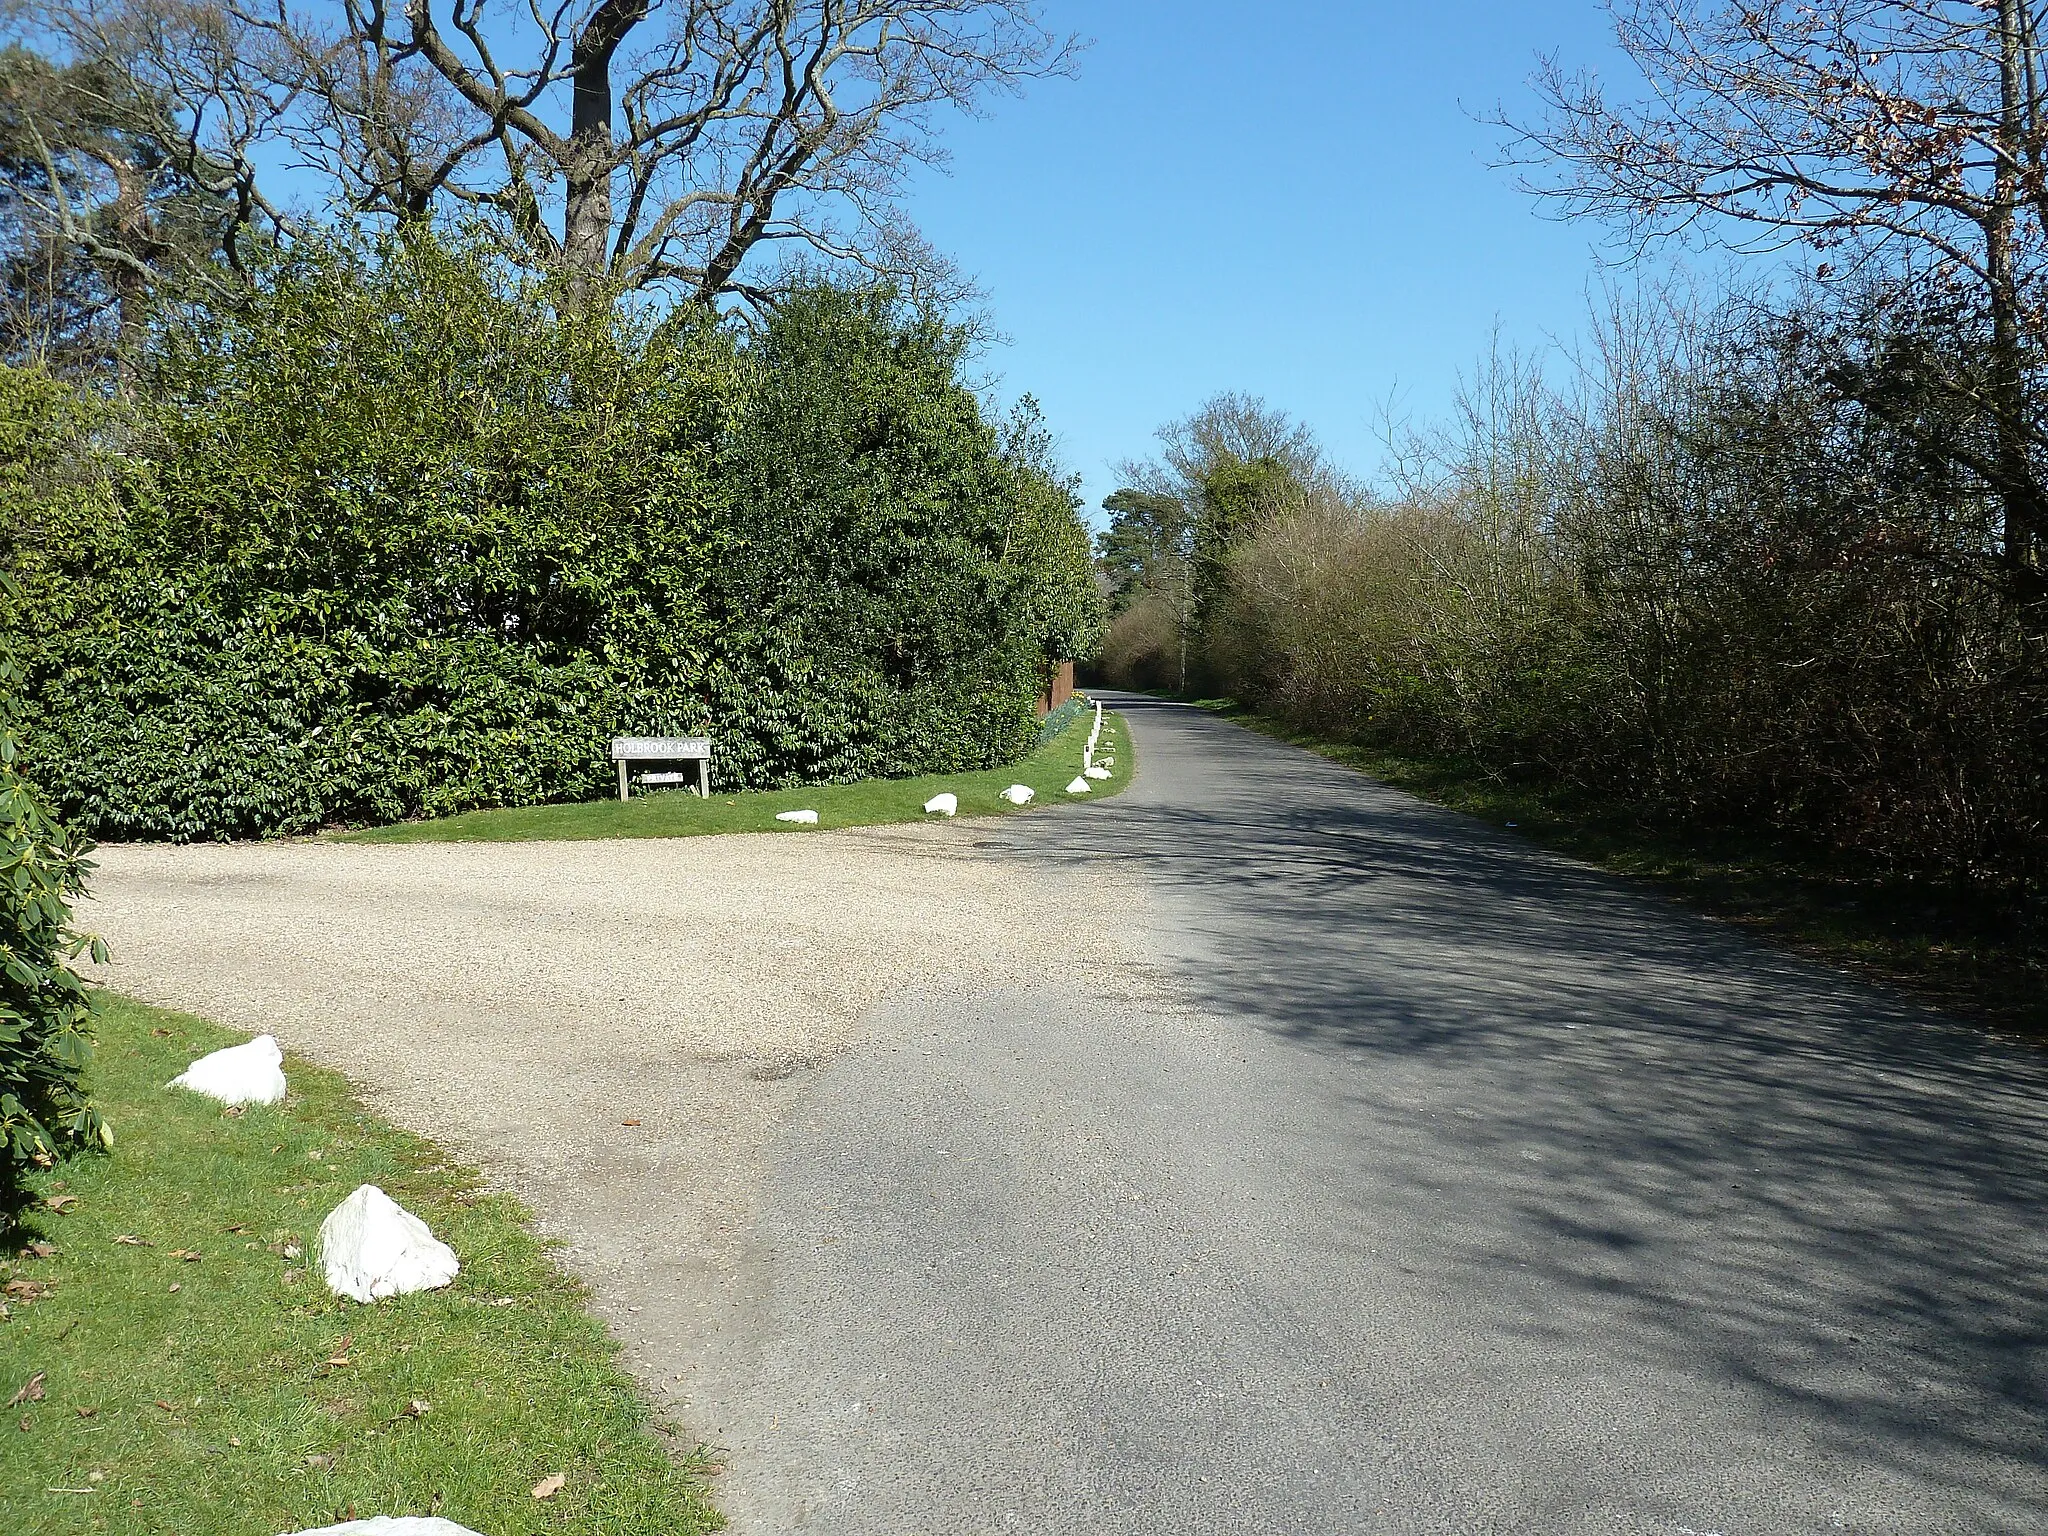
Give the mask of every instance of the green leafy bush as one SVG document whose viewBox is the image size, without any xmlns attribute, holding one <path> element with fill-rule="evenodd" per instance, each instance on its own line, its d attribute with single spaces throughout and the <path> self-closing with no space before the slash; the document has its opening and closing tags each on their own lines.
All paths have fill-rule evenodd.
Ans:
<svg viewBox="0 0 2048 1536">
<path fill-rule="evenodd" d="M 1034 750 L 1043 748 L 1057 738 L 1073 720 L 1090 711 L 1092 707 L 1088 700 L 1077 693 L 1040 719 L 1034 745 Z"/>
<path fill-rule="evenodd" d="M 88 847 L 58 826 L 21 777 L 11 704 L 21 677 L 12 662 L 0 655 L 0 1233 L 12 1229 L 25 1198 L 24 1176 L 73 1148 L 111 1146 L 111 1130 L 86 1100 L 81 1079 L 90 1059 L 89 1029 L 94 1007 L 93 994 L 69 965 L 88 943 L 71 929 L 70 900 L 82 893 Z"/>
<path fill-rule="evenodd" d="M 40 412 L 54 424 L 11 448 L 28 505 L 4 555 L 27 591 L 0 618 L 25 662 L 33 702 L 24 747 L 35 779 L 65 818 L 99 836 L 193 838 L 285 832 L 602 795 L 613 734 L 711 732 L 720 784 L 744 788 L 992 766 L 1033 741 L 1032 703 L 1054 661 L 1092 643 L 1097 605 L 1073 498 L 1034 451 L 1028 422 L 1006 439 L 957 379 L 960 336 L 881 291 L 804 290 L 752 337 L 701 315 L 655 323 L 620 309 L 559 312 L 545 288 L 505 276 L 483 252 L 414 239 L 369 248 L 307 243 L 269 272 L 246 307 L 168 314 L 145 359 L 147 385 L 118 409 L 91 410 L 22 375 L 0 386 L 0 418 Z"/>
</svg>

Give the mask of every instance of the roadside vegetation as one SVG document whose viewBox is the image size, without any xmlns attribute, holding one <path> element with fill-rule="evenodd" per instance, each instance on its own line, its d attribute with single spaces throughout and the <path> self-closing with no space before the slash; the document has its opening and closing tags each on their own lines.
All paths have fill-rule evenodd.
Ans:
<svg viewBox="0 0 2048 1536">
<path fill-rule="evenodd" d="M 2048 959 L 2048 207 L 2035 192 L 2048 168 L 2048 56 L 2023 7 L 1739 6 L 1617 4 L 1617 39 L 1653 88 L 1631 101 L 1560 65 L 1539 76 L 1540 120 L 1504 124 L 1509 154 L 1561 213 L 1603 221 L 1631 251 L 1675 237 L 1723 240 L 1732 262 L 1717 283 L 1611 293 L 1574 351 L 1482 359 L 1446 422 L 1389 424 L 1385 458 L 1368 479 L 1334 467 L 1305 428 L 1258 401 L 1226 394 L 1160 431 L 1157 455 L 1126 465 L 1097 554 L 1112 609 L 1102 679 L 1235 700 L 1264 721 L 1436 797 L 1493 813 L 1620 867 L 1669 879 L 1717 909 L 2008 1017 L 2039 1019 Z M 1780 257 L 1763 270 L 1739 265 L 1751 241 Z"/>
<path fill-rule="evenodd" d="M 58 824 L 22 776 L 11 686 L 19 679 L 11 658 L 0 648 L 0 1246 L 9 1240 L 28 1193 L 28 1178 L 72 1151 L 111 1146 L 113 1129 L 91 1102 L 83 1081 L 91 1059 L 93 993 L 72 963 L 90 948 L 96 960 L 105 953 L 72 927 L 72 902 L 84 889 L 90 845 Z"/>
<path fill-rule="evenodd" d="M 1102 616 L 1077 500 L 1030 398 L 998 414 L 978 395 L 972 356 L 986 319 L 894 201 L 911 166 L 942 157 L 945 118 L 1069 66 L 1075 46 L 1016 0 L 782 5 L 582 4 L 479 22 L 469 11 L 252 8 L 206 0 L 57 0 L 0 7 L 0 567 L 0 636 L 20 661 L 25 769 L 61 819 L 88 836 L 176 840 L 285 834 L 601 796 L 611 736 L 714 734 L 729 778 L 746 789 L 996 768 L 1030 750 L 1036 701 L 1061 663 L 1091 653 Z M 264 192 L 262 166 L 294 165 L 291 209 Z"/>
<path fill-rule="evenodd" d="M 1322 755 L 1412 794 L 1511 830 L 1530 841 L 1655 887 L 1680 902 L 1811 957 L 1902 988 L 1921 1000 L 2013 1033 L 2048 1041 L 2048 962 L 2037 947 L 2003 940 L 2011 920 L 1982 892 L 1883 875 L 1827 849 L 1760 832 L 1676 826 L 1646 820 L 1628 804 L 1506 777 L 1469 758 L 1427 755 L 1322 735 L 1224 697 L 1189 701 L 1250 728 Z"/>
<path fill-rule="evenodd" d="M 708 314 L 653 323 L 624 310 L 562 313 L 556 288 L 504 271 L 481 239 L 378 239 L 311 239 L 264 265 L 236 307 L 167 310 L 129 361 L 139 387 L 110 397 L 37 368 L 0 368 L 0 470 L 21 492 L 0 540 L 0 566 L 20 579 L 0 601 L 0 637 L 21 659 L 25 761 L 59 815 L 93 837 L 192 839 L 281 833 L 601 795 L 611 736 L 712 734 L 724 774 L 747 788 L 997 767 L 1033 743 L 1033 706 L 1058 660 L 1090 648 L 1100 622 L 1085 533 L 1030 412 L 995 424 L 957 377 L 965 336 L 884 288 L 796 286 L 751 334 Z"/>
<path fill-rule="evenodd" d="M 241 1039 L 201 1020 L 107 997 L 89 1087 L 120 1136 L 113 1154 L 76 1157 L 31 1179 L 34 1206 L 0 1262 L 8 1318 L 0 1324 L 0 1529 L 49 1535 L 106 1530 L 176 1536 L 298 1530 L 368 1515 L 435 1514 L 500 1535 L 713 1530 L 699 1449 L 657 1424 L 615 1361 L 616 1348 L 509 1196 L 488 1192 L 429 1144 L 364 1112 L 341 1076 L 292 1059 L 285 1103 L 239 1111 L 162 1086 L 197 1055 Z M 452 1287 L 363 1306 L 331 1296 L 318 1273 L 313 1237 L 327 1211 L 363 1182 L 378 1183 L 455 1247 L 464 1268 Z"/>
<path fill-rule="evenodd" d="M 1255 401 L 1225 397 L 1168 430 L 1162 459 L 1134 467 L 1099 548 L 1113 607 L 1102 680 L 1230 703 L 1242 720 L 1621 872 L 1654 878 L 1685 899 L 1817 954 L 1892 977 L 1932 1000 L 2032 1032 L 2048 1028 L 2048 646 L 2037 611 L 2000 583 L 1996 498 L 1959 507 L 1866 460 L 1916 451 L 1836 395 L 1809 360 L 1745 306 L 1697 318 L 1724 328 L 1708 356 L 1689 350 L 1697 336 L 1638 315 L 1606 333 L 1630 363 L 1558 391 L 1526 364 L 1496 359 L 1477 374 L 1462 423 L 1409 437 L 1381 483 L 1368 487 L 1334 470 L 1302 428 Z M 1249 513 L 1214 504 L 1204 484 L 1217 465 L 1256 465 L 1269 482 Z"/>
<path fill-rule="evenodd" d="M 337 840 L 374 843 L 453 841 L 500 842 L 676 837 L 739 832 L 802 832 L 936 819 L 923 811 L 924 802 L 944 791 L 958 796 L 958 816 L 1008 815 L 1061 803 L 1087 803 L 1127 788 L 1135 769 L 1135 752 L 1122 718 L 1107 711 L 1095 758 L 1114 757 L 1109 778 L 1093 782 L 1089 795 L 1068 795 L 1066 787 L 1078 773 L 1092 715 L 1090 711 L 1071 718 L 1048 742 L 1018 762 L 1002 769 L 780 790 L 714 794 L 707 799 L 684 790 L 636 791 L 631 799 L 477 812 L 437 820 L 397 824 L 334 834 Z M 811 809 L 819 813 L 815 827 L 775 821 L 777 812 Z M 1021 808 L 1004 801 L 1000 793 L 1014 783 L 1032 788 L 1035 797 Z"/>
</svg>

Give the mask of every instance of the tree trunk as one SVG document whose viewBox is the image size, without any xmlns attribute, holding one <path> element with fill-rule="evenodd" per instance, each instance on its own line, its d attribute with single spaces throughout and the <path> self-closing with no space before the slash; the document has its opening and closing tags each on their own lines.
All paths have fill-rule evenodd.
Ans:
<svg viewBox="0 0 2048 1536">
<path fill-rule="evenodd" d="M 2048 600 L 2048 585 L 2039 562 L 2044 522 L 2044 490 L 2035 471 L 2030 385 L 2013 264 L 2014 223 L 2023 196 L 2018 169 L 2026 160 L 2026 74 L 2022 54 L 2028 26 L 2023 0 L 1998 0 L 2001 106 L 1999 155 L 1991 203 L 1983 224 L 1992 325 L 1992 394 L 2002 520 L 2002 557 L 2015 595 L 2030 606 Z"/>
<path fill-rule="evenodd" d="M 573 82 L 570 162 L 565 165 L 566 205 L 562 251 L 573 302 L 581 306 L 608 267 L 612 222 L 611 178 L 618 165 L 613 129 L 614 100 L 611 73 L 614 56 L 628 34 L 649 16 L 649 0 L 607 0 L 593 13 L 573 45 L 571 63 Z"/>
</svg>

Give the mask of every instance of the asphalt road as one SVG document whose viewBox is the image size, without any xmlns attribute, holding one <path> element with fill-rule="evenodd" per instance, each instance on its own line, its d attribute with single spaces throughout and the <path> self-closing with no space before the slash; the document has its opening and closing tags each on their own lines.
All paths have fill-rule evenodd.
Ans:
<svg viewBox="0 0 2048 1536">
<path fill-rule="evenodd" d="M 1129 698 L 1141 774 L 1115 804 L 1002 823 L 1003 855 L 1073 867 L 1111 858 L 1142 870 L 1150 908 L 1132 914 L 1179 1004 L 1046 957 L 1045 987 L 895 1001 L 862 1047 L 814 1074 L 777 1148 L 734 1324 L 694 1389 L 693 1411 L 732 1452 L 719 1492 L 741 1532 L 1484 1533 L 2048 1532 L 2048 1064 L 1453 815 L 1188 709 Z"/>
</svg>

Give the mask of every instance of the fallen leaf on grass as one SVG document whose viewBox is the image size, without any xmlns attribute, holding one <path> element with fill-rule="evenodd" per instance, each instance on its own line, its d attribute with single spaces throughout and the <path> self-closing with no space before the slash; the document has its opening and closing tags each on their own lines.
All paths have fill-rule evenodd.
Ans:
<svg viewBox="0 0 2048 1536">
<path fill-rule="evenodd" d="M 32 1418 L 28 1415 L 24 1414 L 19 1421 L 19 1428 L 21 1432 L 28 1432 L 32 1426 Z"/>
<path fill-rule="evenodd" d="M 175 1294 L 181 1291 L 182 1287 L 180 1283 L 173 1283 L 168 1289 L 169 1294 Z"/>
<path fill-rule="evenodd" d="M 154 1405 L 167 1412 L 175 1412 L 176 1408 L 170 1402 L 160 1399 L 154 1401 Z"/>
<path fill-rule="evenodd" d="M 566 1485 L 566 1477 L 562 1474 L 556 1474 L 542 1480 L 531 1489 L 531 1496 L 537 1500 L 550 1499 Z"/>
<path fill-rule="evenodd" d="M 77 1197 L 70 1195 L 60 1195 L 54 1194 L 46 1197 L 44 1203 L 49 1209 L 62 1213 L 68 1212 L 68 1208 L 77 1203 Z"/>
<path fill-rule="evenodd" d="M 44 1391 L 43 1384 L 46 1378 L 46 1373 L 38 1370 L 30 1378 L 14 1395 L 6 1405 L 11 1408 L 25 1402 L 37 1402 L 44 1400 Z"/>
<path fill-rule="evenodd" d="M 77 1416 L 84 1419 L 89 1419 L 95 1417 L 98 1411 L 96 1407 L 81 1406 L 76 1409 Z"/>
<path fill-rule="evenodd" d="M 46 1298 L 52 1291 L 51 1283 L 24 1279 L 13 1279 L 6 1282 L 0 1291 L 23 1302 L 32 1302 Z"/>
<path fill-rule="evenodd" d="M 30 1243 L 22 1252 L 22 1256 L 43 1259 L 53 1257 L 58 1251 L 55 1246 L 46 1242 L 39 1241 Z"/>
<path fill-rule="evenodd" d="M 135 1246 L 151 1247 L 155 1246 L 152 1242 L 133 1234 L 123 1234 L 115 1236 L 112 1240 L 115 1244 Z"/>
<path fill-rule="evenodd" d="M 203 1257 L 201 1251 L 195 1250 L 176 1249 L 168 1251 L 168 1256 L 176 1258 L 186 1262 L 197 1262 Z"/>
<path fill-rule="evenodd" d="M 246 1223 L 238 1223 L 223 1229 L 224 1234 L 238 1234 L 246 1231 Z"/>
<path fill-rule="evenodd" d="M 324 1368 L 342 1368 L 350 1365 L 349 1351 L 353 1341 L 353 1333 L 344 1335 L 331 1349 L 330 1355 L 316 1370 Z"/>
</svg>

